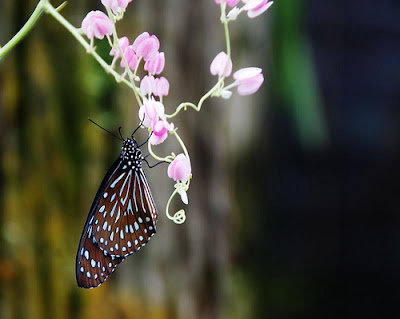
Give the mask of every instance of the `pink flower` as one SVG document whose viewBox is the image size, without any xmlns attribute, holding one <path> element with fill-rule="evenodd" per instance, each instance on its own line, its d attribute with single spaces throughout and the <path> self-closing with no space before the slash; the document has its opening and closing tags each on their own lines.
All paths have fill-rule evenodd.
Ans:
<svg viewBox="0 0 400 319">
<path fill-rule="evenodd" d="M 264 0 L 242 0 L 245 4 L 243 8 L 243 9 L 247 11 L 247 14 L 249 18 L 253 18 L 258 16 L 265 12 L 268 8 L 272 6 L 273 2 L 274 1 Z"/>
<path fill-rule="evenodd" d="M 168 132 L 171 128 L 170 124 L 168 124 L 168 122 L 164 120 L 160 120 L 156 122 L 155 122 L 152 127 L 153 133 L 149 141 L 152 145 L 156 145 L 160 144 L 165 141 L 168 136 Z"/>
<path fill-rule="evenodd" d="M 168 80 L 164 77 L 159 78 L 155 79 L 155 82 L 153 94 L 158 97 L 167 96 L 169 92 L 169 84 Z"/>
<path fill-rule="evenodd" d="M 241 0 L 221 0 L 224 2 L 228 4 L 228 6 L 233 7 L 237 5 L 237 3 Z M 220 0 L 213 0 L 216 2 L 214 3 L 220 4 Z"/>
<path fill-rule="evenodd" d="M 146 61 L 147 61 L 153 58 L 158 51 L 160 47 L 160 43 L 158 39 L 155 35 L 149 35 L 149 33 L 145 32 L 141 34 L 140 34 L 135 40 L 132 46 L 137 56 L 142 58 Z"/>
<path fill-rule="evenodd" d="M 130 69 L 135 70 L 136 66 L 137 66 L 138 60 L 137 56 L 136 56 L 134 51 L 132 48 L 132 46 L 127 46 L 124 51 L 124 55 Z M 126 68 L 124 59 L 121 59 L 120 67 Z"/>
<path fill-rule="evenodd" d="M 146 39 L 150 37 L 149 33 L 148 32 L 144 32 L 138 36 L 134 41 L 132 45 L 133 49 L 136 51 L 139 44 L 145 40 Z"/>
<path fill-rule="evenodd" d="M 152 100 L 145 100 L 145 103 L 140 107 L 139 112 L 139 118 L 142 122 L 143 120 L 143 125 L 146 127 L 151 127 L 157 122 L 159 118 L 163 118 L 164 116 L 165 109 L 162 103 L 154 100 L 155 99 L 150 99 Z"/>
<path fill-rule="evenodd" d="M 181 153 L 176 157 L 168 167 L 168 177 L 174 180 L 175 181 L 179 180 L 183 182 L 187 182 L 189 178 L 191 173 L 191 166 L 189 161 L 185 155 Z"/>
<path fill-rule="evenodd" d="M 119 41 L 119 45 L 121 48 L 123 53 L 129 45 L 129 41 L 127 37 L 126 36 L 124 37 L 119 38 L 118 43 Z M 114 48 L 112 48 L 110 52 L 110 55 L 115 57 L 116 58 L 120 58 L 121 56 L 121 55 L 120 51 L 118 47 Z"/>
<path fill-rule="evenodd" d="M 140 89 L 142 94 L 144 95 L 148 95 L 152 94 L 155 88 L 156 84 L 155 85 L 155 80 L 153 76 L 146 76 L 148 75 L 144 76 L 140 84 Z"/>
<path fill-rule="evenodd" d="M 210 66 L 210 71 L 212 75 L 217 75 L 220 77 L 225 76 L 225 77 L 230 75 L 232 71 L 232 62 L 228 55 L 224 52 L 220 52 L 213 60 Z"/>
<path fill-rule="evenodd" d="M 113 24 L 107 15 L 100 11 L 90 11 L 83 20 L 81 27 L 83 32 L 89 39 L 93 39 L 94 37 L 99 39 L 103 39 L 105 35 L 112 35 Z"/>
<path fill-rule="evenodd" d="M 159 74 L 163 71 L 165 64 L 165 57 L 164 52 L 156 52 L 156 53 L 152 59 L 147 60 L 144 66 L 144 69 L 149 72 L 150 75 L 155 75 Z"/>
<path fill-rule="evenodd" d="M 261 68 L 253 67 L 244 68 L 239 70 L 233 74 L 234 79 L 236 80 L 235 83 L 238 87 L 238 93 L 241 95 L 249 95 L 255 93 L 260 87 L 263 83 L 264 79 Z"/>
<path fill-rule="evenodd" d="M 101 0 L 101 3 L 106 7 L 111 9 L 115 15 L 124 12 L 128 5 L 132 0 Z"/>
</svg>

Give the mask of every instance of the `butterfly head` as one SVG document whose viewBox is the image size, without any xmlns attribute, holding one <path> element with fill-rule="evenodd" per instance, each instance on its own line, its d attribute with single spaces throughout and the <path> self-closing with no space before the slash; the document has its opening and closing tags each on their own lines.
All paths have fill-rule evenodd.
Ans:
<svg viewBox="0 0 400 319">
<path fill-rule="evenodd" d="M 121 151 L 120 157 L 121 157 L 123 161 L 126 161 L 128 166 L 133 166 L 136 168 L 140 168 L 142 165 L 142 161 L 143 159 L 141 151 L 135 139 L 131 139 L 129 138 L 125 140 L 124 141 Z"/>
</svg>

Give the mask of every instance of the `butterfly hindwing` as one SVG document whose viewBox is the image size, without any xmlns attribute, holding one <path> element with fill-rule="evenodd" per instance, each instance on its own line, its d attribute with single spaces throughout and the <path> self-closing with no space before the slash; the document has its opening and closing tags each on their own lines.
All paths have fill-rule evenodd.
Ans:
<svg viewBox="0 0 400 319">
<path fill-rule="evenodd" d="M 89 288 L 93 288 L 98 286 L 104 282 L 107 278 L 115 269 L 118 264 L 122 262 L 123 258 L 108 255 L 107 252 L 100 249 L 94 239 L 94 238 L 89 225 L 89 230 L 87 230 L 83 239 L 83 244 L 78 252 L 76 262 L 76 276 L 79 287 Z"/>
<path fill-rule="evenodd" d="M 115 268 L 123 259 L 115 256 L 111 256 L 99 248 L 93 234 L 93 222 L 94 208 L 97 207 L 99 201 L 99 197 L 104 191 L 105 186 L 111 178 L 120 164 L 120 160 L 117 160 L 112 166 L 106 175 L 96 195 L 87 219 L 80 241 L 76 258 L 76 278 L 79 287 L 88 288 L 93 288 L 98 286 L 103 283 L 114 270 Z"/>
</svg>

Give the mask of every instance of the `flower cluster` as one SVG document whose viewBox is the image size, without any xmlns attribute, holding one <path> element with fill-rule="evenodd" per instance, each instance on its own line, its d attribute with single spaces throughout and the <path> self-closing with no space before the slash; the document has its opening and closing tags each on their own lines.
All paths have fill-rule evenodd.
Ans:
<svg viewBox="0 0 400 319">
<path fill-rule="evenodd" d="M 93 40 L 107 38 L 111 47 L 109 54 L 113 57 L 112 63 L 106 69 L 114 75 L 117 81 L 125 83 L 132 89 L 139 104 L 138 114 L 143 128 L 148 129 L 149 137 L 148 149 L 153 158 L 170 163 L 167 170 L 167 174 L 175 183 L 175 189 L 167 203 L 166 215 L 176 223 L 183 223 L 186 218 L 185 213 L 182 209 L 171 216 L 168 212 L 170 202 L 175 195 L 179 194 L 183 203 L 188 205 L 188 198 L 187 194 L 192 176 L 192 170 L 189 154 L 173 123 L 168 121 L 181 111 L 190 107 L 199 112 L 204 101 L 211 96 L 227 99 L 231 97 L 232 93 L 231 89 L 236 88 L 239 95 L 249 95 L 255 93 L 262 85 L 264 78 L 261 68 L 255 67 L 248 67 L 240 69 L 233 73 L 233 81 L 226 86 L 224 81 L 231 76 L 233 68 L 230 51 L 230 45 L 229 32 L 226 33 L 227 50 L 217 54 L 210 66 L 210 73 L 218 78 L 217 83 L 202 97 L 197 105 L 189 102 L 181 103 L 172 114 L 166 114 L 163 98 L 168 96 L 170 86 L 168 80 L 161 75 L 166 64 L 165 53 L 160 51 L 160 42 L 157 37 L 146 32 L 141 33 L 131 43 L 127 36 L 118 37 L 115 25 L 122 17 L 128 5 L 133 0 L 101 0 L 108 14 L 98 11 L 90 11 L 83 20 L 81 30 L 90 40 L 89 54 L 95 49 Z M 240 13 L 247 12 L 248 17 L 253 18 L 265 12 L 274 2 L 267 0 L 214 0 L 221 8 L 221 21 L 227 31 L 228 23 L 236 19 Z M 183 151 L 178 155 L 173 154 L 165 157 L 156 156 L 152 149 L 152 145 L 158 145 L 164 142 L 169 135 L 175 136 Z M 227 7 L 233 8 L 226 14 Z M 243 6 L 238 7 L 241 1 Z"/>
</svg>

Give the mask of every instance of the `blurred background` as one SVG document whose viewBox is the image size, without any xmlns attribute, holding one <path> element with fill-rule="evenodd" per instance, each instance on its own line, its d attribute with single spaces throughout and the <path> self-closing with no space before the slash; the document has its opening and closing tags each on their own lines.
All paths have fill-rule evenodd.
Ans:
<svg viewBox="0 0 400 319">
<path fill-rule="evenodd" d="M 94 196 L 107 169 L 119 155 L 120 143 L 87 121 L 88 116 L 114 132 L 121 125 L 126 136 L 138 125 L 137 106 L 130 90 L 113 82 L 64 28 L 49 16 L 43 16 L 29 35 L 0 62 L 0 318 L 277 318 L 397 318 L 400 314 L 400 216 L 399 212 L 400 146 L 400 3 L 395 0 L 375 2 L 359 1 L 278 0 L 266 14 L 251 20 L 244 15 L 231 25 L 234 70 L 249 66 L 263 67 L 266 81 L 258 93 L 248 97 L 234 96 L 229 100 L 209 99 L 199 114 L 191 110 L 180 114 L 174 121 L 192 156 L 193 174 L 185 225 L 175 225 L 165 217 L 165 205 L 173 186 L 162 165 L 146 171 L 159 211 L 158 233 L 146 247 L 123 262 L 105 284 L 93 290 L 78 289 L 75 280 L 75 255 L 82 229 Z M 164 101 L 169 114 L 182 101 L 196 102 L 215 83 L 209 72 L 209 65 L 215 55 L 225 48 L 218 8 L 212 0 L 135 0 L 129 6 L 124 20 L 118 24 L 119 36 L 126 35 L 132 40 L 145 30 L 157 35 L 167 59 L 164 75 L 171 83 L 170 96 Z M 0 43 L 4 44 L 24 25 L 37 1 L 0 0 Z M 61 14 L 78 27 L 88 11 L 102 8 L 99 0 L 70 1 Z M 155 149 L 160 154 L 180 151 L 171 139 Z M 98 52 L 110 62 L 108 43 L 97 41 Z M 177 200 L 173 205 L 175 210 L 183 208 Z M 139 132 L 139 140 L 145 139 L 145 132 Z"/>
</svg>

